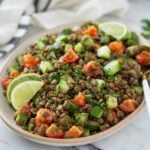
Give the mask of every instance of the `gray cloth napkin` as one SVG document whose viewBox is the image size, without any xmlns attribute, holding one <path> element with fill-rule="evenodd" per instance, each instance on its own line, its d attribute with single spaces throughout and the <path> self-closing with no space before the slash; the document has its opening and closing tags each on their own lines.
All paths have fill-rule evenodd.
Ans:
<svg viewBox="0 0 150 150">
<path fill-rule="evenodd" d="M 128 3 L 127 0 L 109 0 L 111 1 L 105 0 L 5 0 L 1 3 L 0 8 L 0 57 L 3 57 L 4 54 L 6 54 L 12 50 L 16 45 L 21 37 L 26 33 L 28 25 L 30 24 L 31 16 L 32 18 L 32 24 L 36 26 L 39 26 L 45 29 L 49 29 L 56 26 L 66 23 L 74 21 L 89 20 L 95 20 L 107 14 L 111 14 L 119 16 L 122 16 L 126 11 L 128 7 Z M 35 5 L 38 1 L 39 4 L 34 8 L 33 2 Z M 45 11 L 43 13 L 43 10 L 47 10 Z"/>
</svg>

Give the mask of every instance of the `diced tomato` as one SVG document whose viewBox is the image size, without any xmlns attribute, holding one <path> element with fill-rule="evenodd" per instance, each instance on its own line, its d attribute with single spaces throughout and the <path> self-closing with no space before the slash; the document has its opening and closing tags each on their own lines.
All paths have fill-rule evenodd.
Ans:
<svg viewBox="0 0 150 150">
<path fill-rule="evenodd" d="M 150 52 L 148 53 L 149 52 L 145 53 L 143 52 L 139 54 L 136 56 L 136 58 L 137 62 L 141 65 L 150 65 Z"/>
<path fill-rule="evenodd" d="M 63 130 L 59 129 L 56 125 L 57 124 L 51 124 L 50 127 L 48 127 L 46 131 L 46 135 L 51 138 L 63 138 L 65 134 L 64 134 Z"/>
<path fill-rule="evenodd" d="M 83 93 L 79 92 L 79 94 L 72 100 L 70 101 L 76 105 L 81 106 L 85 106 L 86 102 L 87 102 L 86 99 L 85 95 Z"/>
<path fill-rule="evenodd" d="M 20 74 L 17 70 L 13 70 L 10 74 L 10 78 L 12 78 L 12 79 L 20 75 Z"/>
<path fill-rule="evenodd" d="M 115 42 L 111 42 L 109 45 L 110 50 L 113 52 L 117 53 L 121 53 L 125 52 L 125 47 L 123 43 L 124 42 L 118 41 L 113 41 Z"/>
<path fill-rule="evenodd" d="M 84 66 L 82 70 L 84 74 L 85 74 L 95 77 L 100 74 L 100 69 L 95 61 L 91 61 L 89 62 L 85 65 Z"/>
<path fill-rule="evenodd" d="M 81 136 L 83 132 L 80 128 L 76 126 L 72 126 L 65 134 L 65 137 L 76 138 L 80 137 Z"/>
<path fill-rule="evenodd" d="M 135 110 L 137 106 L 137 104 L 135 100 L 133 99 L 127 99 L 129 100 L 124 100 L 119 106 L 120 109 L 125 112 L 130 113 L 134 111 L 135 111 Z"/>
<path fill-rule="evenodd" d="M 25 67 L 29 69 L 33 68 L 33 67 L 37 66 L 38 62 L 39 64 L 39 59 L 35 57 L 30 54 L 27 54 L 23 56 L 24 67 Z"/>
<path fill-rule="evenodd" d="M 79 56 L 71 49 L 69 51 L 68 49 L 63 59 L 65 62 L 69 63 L 73 63 L 79 60 Z"/>
<path fill-rule="evenodd" d="M 3 79 L 2 78 L 1 82 L 4 89 L 8 89 L 7 88 L 11 80 L 10 77 L 7 77 Z"/>
<path fill-rule="evenodd" d="M 98 39 L 98 32 L 97 28 L 93 25 L 91 26 L 89 26 L 86 30 L 82 31 L 82 33 L 80 34 L 85 35 L 89 35 L 94 39 Z"/>
<path fill-rule="evenodd" d="M 42 126 L 40 125 L 45 124 L 50 125 L 52 123 L 53 119 L 53 112 L 48 109 L 44 108 L 40 108 L 37 113 L 37 114 L 35 118 L 36 126 Z"/>
</svg>

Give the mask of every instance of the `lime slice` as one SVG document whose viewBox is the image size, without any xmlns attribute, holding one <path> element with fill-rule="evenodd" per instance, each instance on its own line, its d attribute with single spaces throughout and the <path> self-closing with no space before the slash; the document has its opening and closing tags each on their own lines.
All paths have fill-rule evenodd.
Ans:
<svg viewBox="0 0 150 150">
<path fill-rule="evenodd" d="M 26 73 L 28 74 L 23 74 L 13 79 L 8 86 L 6 94 L 8 102 L 10 103 L 11 101 L 10 96 L 12 91 L 15 87 L 16 86 L 21 83 L 25 81 L 31 81 L 32 80 L 41 81 L 41 76 L 35 73 Z"/>
<path fill-rule="evenodd" d="M 39 81 L 26 81 L 24 82 L 23 82 L 19 84 L 16 86 L 15 87 L 12 91 L 11 94 L 11 102 L 13 107 L 17 110 L 21 109 L 23 105 L 24 104 L 32 99 L 35 94 L 40 90 L 43 84 L 43 82 Z"/>
<path fill-rule="evenodd" d="M 106 34 L 111 36 L 118 40 L 121 40 L 125 38 L 128 33 L 128 29 L 127 26 L 121 23 L 115 22 L 102 22 L 104 23 L 100 23 L 99 25 L 99 29 L 101 32 L 101 30 L 106 33 Z"/>
</svg>

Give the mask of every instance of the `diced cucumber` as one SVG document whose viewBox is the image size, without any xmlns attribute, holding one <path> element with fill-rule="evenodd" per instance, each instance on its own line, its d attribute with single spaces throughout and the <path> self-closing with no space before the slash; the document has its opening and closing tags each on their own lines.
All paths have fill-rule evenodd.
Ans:
<svg viewBox="0 0 150 150">
<path fill-rule="evenodd" d="M 53 66 L 51 62 L 49 61 L 41 61 L 40 65 L 39 66 L 39 67 L 43 74 L 44 73 L 45 73 L 51 70 L 53 70 Z"/>
<path fill-rule="evenodd" d="M 111 57 L 111 52 L 108 46 L 104 46 L 100 47 L 97 51 L 97 56 L 104 59 L 110 59 Z"/>
<path fill-rule="evenodd" d="M 19 71 L 20 67 L 18 64 L 14 64 L 16 65 L 10 66 L 7 70 L 8 74 L 9 74 L 13 71 Z"/>
<path fill-rule="evenodd" d="M 98 123 L 94 121 L 88 121 L 87 125 L 87 129 L 89 129 L 91 131 L 99 131 L 100 129 L 100 127 Z"/>
<path fill-rule="evenodd" d="M 66 35 L 62 35 L 58 37 L 55 42 L 53 46 L 54 46 L 55 49 L 57 49 L 61 47 L 62 45 L 63 44 L 67 42 L 68 42 L 68 37 Z"/>
<path fill-rule="evenodd" d="M 56 40 L 56 42 L 60 42 L 58 41 L 62 42 L 66 42 L 64 43 L 68 42 L 68 37 L 66 35 L 63 35 L 59 36 Z"/>
<path fill-rule="evenodd" d="M 30 132 L 34 130 L 35 126 L 35 124 L 31 123 L 29 123 L 28 126 L 28 131 Z"/>
<path fill-rule="evenodd" d="M 96 118 L 100 118 L 102 115 L 104 110 L 100 107 L 98 106 L 94 106 L 91 111 L 91 116 L 92 116 Z"/>
<path fill-rule="evenodd" d="M 137 94 L 141 95 L 143 92 L 143 88 L 140 86 L 133 86 L 132 88 Z"/>
<path fill-rule="evenodd" d="M 78 125 L 82 125 L 83 126 L 87 123 L 88 117 L 88 113 L 77 113 L 76 115 L 75 113 L 76 124 Z"/>
<path fill-rule="evenodd" d="M 61 33 L 63 35 L 68 35 L 72 33 L 72 29 L 68 28 L 66 28 L 62 30 Z"/>
<path fill-rule="evenodd" d="M 93 97 L 93 96 L 89 94 L 84 96 L 86 97 L 86 98 L 89 102 Z"/>
<path fill-rule="evenodd" d="M 101 79 L 97 79 L 96 82 L 97 88 L 99 89 L 103 89 L 105 86 L 105 81 Z"/>
<path fill-rule="evenodd" d="M 89 129 L 85 128 L 84 128 L 83 132 L 83 136 L 85 136 L 85 137 L 90 135 L 90 133 Z"/>
<path fill-rule="evenodd" d="M 35 46 L 36 51 L 37 50 L 40 50 L 44 48 L 45 46 L 44 42 L 42 40 L 38 40 L 38 41 Z"/>
<path fill-rule="evenodd" d="M 52 50 L 49 52 L 49 56 L 53 57 L 51 58 L 56 58 L 56 54 L 55 54 L 54 50 Z"/>
<path fill-rule="evenodd" d="M 21 113 L 17 114 L 15 119 L 17 124 L 20 125 L 26 125 L 28 119 L 27 115 L 23 114 L 24 113 Z"/>
<path fill-rule="evenodd" d="M 70 44 L 66 44 L 65 47 L 65 52 L 68 50 L 73 49 L 73 46 Z"/>
<path fill-rule="evenodd" d="M 19 54 L 17 57 L 17 62 L 21 65 L 23 65 L 23 54 Z"/>
<path fill-rule="evenodd" d="M 73 112 L 78 110 L 80 108 L 78 106 L 74 104 L 70 101 L 68 99 L 67 104 L 67 109 L 69 112 Z"/>
<path fill-rule="evenodd" d="M 112 96 L 108 96 L 108 98 L 106 102 L 107 106 L 107 108 L 112 109 L 116 108 L 118 105 L 117 97 Z"/>
<path fill-rule="evenodd" d="M 69 90 L 69 86 L 67 82 L 67 81 L 62 78 L 61 78 L 58 84 L 59 91 L 62 93 L 67 93 Z"/>
<path fill-rule="evenodd" d="M 81 42 L 82 44 L 88 47 L 93 47 L 94 46 L 94 42 L 92 38 L 90 37 L 92 36 L 86 35 L 82 37 Z"/>
<path fill-rule="evenodd" d="M 106 35 L 101 35 L 101 34 L 100 32 L 101 37 L 100 38 L 100 44 L 108 44 L 110 41 L 110 37 L 109 36 L 105 34 Z"/>
<path fill-rule="evenodd" d="M 121 69 L 121 65 L 119 61 L 118 60 L 114 60 L 108 63 L 108 64 L 104 66 L 104 70 L 107 75 L 112 76 L 119 72 Z"/>
<path fill-rule="evenodd" d="M 42 60 L 43 59 L 44 59 L 43 55 L 40 53 L 39 53 L 35 56 L 38 58 Z"/>
<path fill-rule="evenodd" d="M 81 53 L 85 51 L 85 48 L 83 44 L 79 42 L 79 43 L 76 44 L 74 48 L 74 49 L 77 53 Z"/>
</svg>

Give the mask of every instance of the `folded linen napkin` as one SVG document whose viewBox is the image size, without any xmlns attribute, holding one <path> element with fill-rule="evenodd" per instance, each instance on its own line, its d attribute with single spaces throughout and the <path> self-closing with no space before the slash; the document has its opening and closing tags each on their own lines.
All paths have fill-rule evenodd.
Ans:
<svg viewBox="0 0 150 150">
<path fill-rule="evenodd" d="M 113 0 L 109 1 L 105 0 L 3 0 L 3 1 L 0 6 L 0 57 L 1 57 L 6 53 L 7 53 L 13 49 L 21 37 L 26 33 L 27 27 L 30 23 L 31 16 L 32 14 L 32 24 L 36 26 L 39 26 L 45 29 L 49 29 L 58 25 L 70 22 L 72 21 L 95 20 L 107 14 L 111 14 L 119 16 L 123 15 L 126 11 L 128 7 L 128 5 L 127 0 Z M 36 8 L 33 7 L 36 6 Z"/>
</svg>

